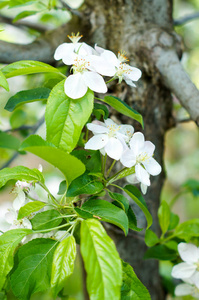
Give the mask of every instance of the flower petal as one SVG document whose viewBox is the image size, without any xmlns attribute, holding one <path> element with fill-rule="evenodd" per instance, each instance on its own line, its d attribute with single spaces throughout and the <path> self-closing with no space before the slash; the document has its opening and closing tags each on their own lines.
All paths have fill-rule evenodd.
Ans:
<svg viewBox="0 0 199 300">
<path fill-rule="evenodd" d="M 188 264 L 184 262 L 183 262 L 181 263 L 180 263 L 174 266 L 172 270 L 171 275 L 175 278 L 184 279 L 182 278 L 187 278 L 191 277 L 194 273 L 197 267 L 198 266 L 191 264 L 193 265 Z"/>
<path fill-rule="evenodd" d="M 187 243 L 181 243 L 179 244 L 178 245 L 178 251 L 182 260 L 183 260 L 188 263 L 195 263 L 199 261 L 199 248 L 193 244 Z"/>
<path fill-rule="evenodd" d="M 124 166 L 129 168 L 135 165 L 136 163 L 136 158 L 133 151 L 129 149 L 128 149 L 124 151 L 120 159 L 121 162 Z"/>
<path fill-rule="evenodd" d="M 128 78 L 127 79 L 125 75 L 123 75 L 125 81 L 128 85 L 132 87 L 136 87 L 136 86 L 133 82 L 133 81 Z"/>
<path fill-rule="evenodd" d="M 22 190 L 21 192 L 19 192 L 18 196 L 15 198 L 13 202 L 13 207 L 15 211 L 16 209 L 16 211 L 20 209 L 25 203 L 25 194 Z"/>
<path fill-rule="evenodd" d="M 142 150 L 144 146 L 144 142 L 145 140 L 144 136 L 141 132 L 137 132 L 133 134 L 133 136 L 130 141 L 129 144 L 131 148 L 132 149 L 133 149 L 136 154 L 140 154 L 140 153 Z"/>
<path fill-rule="evenodd" d="M 75 73 L 77 74 L 70 75 L 66 80 L 64 84 L 64 88 L 66 95 L 73 99 L 77 99 L 83 97 L 87 91 L 87 87 L 86 84 L 85 84 L 81 74 L 79 73 Z"/>
<path fill-rule="evenodd" d="M 194 287 L 188 284 L 184 283 L 181 284 L 177 285 L 179 286 L 176 286 L 175 290 L 175 294 L 176 296 L 180 296 L 191 295 L 193 293 L 194 289 Z"/>
<path fill-rule="evenodd" d="M 199 271 L 195 272 L 191 278 L 190 278 L 193 284 L 195 284 L 198 289 L 199 289 L 199 272 L 197 272 Z"/>
<path fill-rule="evenodd" d="M 54 58 L 56 60 L 64 59 L 62 58 L 66 56 L 69 54 L 74 51 L 75 45 L 76 44 L 70 43 L 64 43 L 60 45 L 59 45 L 55 51 Z"/>
<path fill-rule="evenodd" d="M 115 66 L 112 64 L 111 64 L 106 60 L 102 57 L 101 56 L 91 55 L 93 56 L 89 56 L 89 58 L 90 66 L 87 68 L 98 73 L 105 76 L 114 76 L 116 71 Z"/>
<path fill-rule="evenodd" d="M 128 141 L 132 138 L 134 131 L 134 127 L 130 125 L 120 125 L 119 133 L 120 133 L 124 134 L 127 138 L 127 142 Z"/>
<path fill-rule="evenodd" d="M 91 123 L 88 123 L 87 126 L 87 128 L 95 134 L 106 133 L 108 133 L 108 129 L 104 126 Z"/>
<path fill-rule="evenodd" d="M 135 67 L 128 66 L 129 68 L 130 73 L 128 74 L 128 78 L 133 81 L 136 81 L 140 79 L 138 78 L 140 78 L 142 74 L 141 70 Z"/>
<path fill-rule="evenodd" d="M 142 193 L 145 195 L 147 191 L 148 186 L 143 184 L 142 182 L 141 185 L 140 185 Z"/>
<path fill-rule="evenodd" d="M 127 182 L 131 183 L 132 184 L 136 184 L 140 182 L 138 181 L 135 174 L 130 174 L 132 175 L 128 175 L 126 178 Z"/>
<path fill-rule="evenodd" d="M 155 150 L 155 146 L 152 142 L 148 141 L 146 141 L 145 140 L 144 145 L 143 151 L 147 153 L 149 155 L 147 156 L 152 156 Z"/>
<path fill-rule="evenodd" d="M 137 179 L 142 183 L 145 185 L 150 186 L 150 177 L 147 171 L 139 164 L 138 163 L 135 167 L 135 171 Z"/>
<path fill-rule="evenodd" d="M 84 148 L 86 149 L 97 150 L 102 148 L 107 144 L 108 140 L 108 136 L 104 134 L 98 134 L 94 136 L 86 143 Z"/>
<path fill-rule="evenodd" d="M 92 90 L 96 92 L 102 93 L 106 93 L 107 91 L 107 87 L 104 80 L 102 76 L 94 72 L 91 71 L 87 71 L 82 74 L 85 84 Z"/>
<path fill-rule="evenodd" d="M 121 143 L 118 139 L 112 137 L 112 138 L 109 139 L 108 142 L 104 148 L 104 149 L 108 156 L 116 160 L 119 160 L 123 152 L 123 147 Z"/>
<path fill-rule="evenodd" d="M 148 173 L 154 176 L 158 175 L 158 173 L 159 175 L 162 169 L 158 162 L 153 158 L 151 156 L 150 158 L 143 161 L 142 162 L 142 163 L 146 169 Z"/>
</svg>

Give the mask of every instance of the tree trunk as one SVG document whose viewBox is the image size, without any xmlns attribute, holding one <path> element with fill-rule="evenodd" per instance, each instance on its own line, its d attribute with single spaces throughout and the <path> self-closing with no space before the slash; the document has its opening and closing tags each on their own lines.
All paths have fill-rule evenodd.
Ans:
<svg viewBox="0 0 199 300">
<path fill-rule="evenodd" d="M 80 21 L 81 32 L 84 36 L 84 40 L 92 44 L 96 43 L 100 46 L 110 50 L 116 53 L 121 50 L 125 51 L 129 60 L 131 65 L 139 67 L 143 73 L 142 77 L 137 84 L 137 88 L 126 87 L 126 84 L 119 85 L 115 84 L 111 84 L 109 88 L 110 93 L 116 95 L 142 114 L 144 119 L 146 139 L 151 141 L 156 145 L 155 158 L 163 166 L 164 137 L 166 132 L 174 123 L 172 117 L 172 102 L 171 93 L 161 81 L 161 77 L 156 68 L 156 62 L 155 58 L 158 54 L 159 48 L 172 47 L 175 43 L 176 51 L 180 52 L 177 38 L 173 32 L 172 9 L 172 0 L 150 0 L 146 1 L 140 0 L 86 0 L 82 10 L 83 17 Z M 160 300 L 165 299 L 165 297 L 158 271 L 158 262 L 154 260 L 143 260 L 143 256 L 146 250 L 146 246 L 144 242 L 144 234 L 130 233 L 127 238 L 117 230 L 110 226 L 108 232 L 114 240 L 121 256 L 124 260 L 132 265 L 137 275 L 149 290 L 153 300 Z M 154 219 L 153 230 L 159 234 L 159 229 L 157 217 L 157 211 L 159 206 L 160 194 L 165 177 L 164 170 L 160 175 L 151 179 L 152 183 L 145 197 L 146 201 Z M 137 211 L 137 217 L 141 226 L 145 226 L 144 218 L 141 212 Z M 118 116 L 123 123 L 130 123 L 129 119 L 123 116 Z M 132 122 L 136 130 L 142 130 L 137 122 Z"/>
</svg>

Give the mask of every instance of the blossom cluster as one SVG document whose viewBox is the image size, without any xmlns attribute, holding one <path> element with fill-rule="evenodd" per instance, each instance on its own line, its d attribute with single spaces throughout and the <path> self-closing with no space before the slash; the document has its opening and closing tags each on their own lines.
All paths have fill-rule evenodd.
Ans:
<svg viewBox="0 0 199 300">
<path fill-rule="evenodd" d="M 87 124 L 87 128 L 95 135 L 85 144 L 85 149 L 98 150 L 104 155 L 106 154 L 110 157 L 115 160 L 120 160 L 123 166 L 130 168 L 135 166 L 135 174 L 129 175 L 126 179 L 131 183 L 141 183 L 141 191 L 145 194 L 148 186 L 150 186 L 150 175 L 158 175 L 161 171 L 161 167 L 157 161 L 152 157 L 155 149 L 155 145 L 149 141 L 145 141 L 144 135 L 140 132 L 134 133 L 134 128 L 130 125 L 118 125 L 110 119 L 108 119 L 103 122 L 97 121 L 97 120 Z"/>
<path fill-rule="evenodd" d="M 194 297 L 199 299 L 199 247 L 195 246 L 194 244 L 186 243 L 180 243 L 178 246 L 178 251 L 182 260 L 185 261 L 178 264 L 173 267 L 171 275 L 175 278 L 181 279 L 185 282 L 180 284 L 176 287 L 175 292 L 176 296 L 181 296 L 190 295 Z"/>
<path fill-rule="evenodd" d="M 64 43 L 58 46 L 53 57 L 57 60 L 62 59 L 63 63 L 67 65 L 72 65 L 71 70 L 73 74 L 69 75 L 65 81 L 64 88 L 66 95 L 73 99 L 77 99 L 83 97 L 89 88 L 90 89 L 96 92 L 103 93 L 107 93 L 107 86 L 102 76 L 108 76 L 113 78 L 111 79 L 118 79 L 119 83 L 123 80 L 131 86 L 135 87 L 133 81 L 137 81 L 141 76 L 141 72 L 138 68 L 132 67 L 126 63 L 127 59 L 123 53 L 119 53 L 117 57 L 113 52 L 104 49 L 95 45 L 95 49 L 85 43 L 78 43 L 82 36 L 72 34 L 72 36 L 68 36 L 72 43 Z"/>
<path fill-rule="evenodd" d="M 5 232 L 9 230 L 21 228 L 26 229 L 32 229 L 31 218 L 33 218 L 35 214 L 42 211 L 44 209 L 41 209 L 35 213 L 30 215 L 30 216 L 19 219 L 19 209 L 28 203 L 32 202 L 31 197 L 34 196 L 34 200 L 37 200 L 38 197 L 34 190 L 34 186 L 32 182 L 20 181 L 18 180 L 15 185 L 15 186 L 11 192 L 17 195 L 13 202 L 11 207 L 8 208 L 4 215 L 4 217 L 0 218 L 0 235 Z M 45 233 L 34 233 L 25 237 L 22 241 L 23 244 L 28 242 L 33 239 L 38 238 L 52 238 L 57 240 L 61 240 L 64 235 L 67 232 L 63 230 L 62 231 L 55 230 Z M 42 167 L 40 164 L 38 170 L 42 173 Z"/>
</svg>

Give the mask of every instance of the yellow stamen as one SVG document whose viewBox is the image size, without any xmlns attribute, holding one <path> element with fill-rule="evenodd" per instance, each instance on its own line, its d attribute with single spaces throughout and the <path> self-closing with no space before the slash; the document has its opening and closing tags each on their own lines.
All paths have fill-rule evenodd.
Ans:
<svg viewBox="0 0 199 300">
<path fill-rule="evenodd" d="M 73 33 L 71 33 L 71 36 L 67 35 L 67 36 L 73 43 L 77 43 L 83 36 L 84 35 L 80 35 L 79 31 L 77 34 Z"/>
</svg>

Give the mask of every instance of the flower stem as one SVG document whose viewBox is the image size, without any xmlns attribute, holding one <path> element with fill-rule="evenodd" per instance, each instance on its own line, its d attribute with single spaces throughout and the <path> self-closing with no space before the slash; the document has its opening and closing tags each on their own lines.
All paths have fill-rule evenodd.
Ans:
<svg viewBox="0 0 199 300">
<path fill-rule="evenodd" d="M 128 168 L 126 167 L 122 169 L 109 178 L 108 177 L 107 187 L 113 178 L 114 179 L 116 176 L 117 178 L 117 174 L 118 175 L 122 172 Z"/>
<path fill-rule="evenodd" d="M 58 205 L 56 204 L 60 204 L 59 203 L 56 198 L 52 195 L 46 185 L 40 182 L 38 184 L 46 191 L 54 203 L 54 204 Z"/>
<path fill-rule="evenodd" d="M 52 228 L 46 229 L 34 231 L 34 233 L 51 232 L 49 231 L 57 230 L 61 228 L 63 228 L 72 224 L 70 223 L 66 224 L 65 224 Z M 74 225 L 73 223 L 72 226 Z"/>
<path fill-rule="evenodd" d="M 114 160 L 111 165 L 108 171 L 107 172 L 106 176 L 107 178 L 110 173 L 112 169 L 116 162 L 116 160 Z"/>
</svg>

